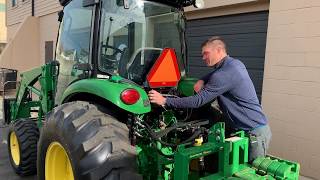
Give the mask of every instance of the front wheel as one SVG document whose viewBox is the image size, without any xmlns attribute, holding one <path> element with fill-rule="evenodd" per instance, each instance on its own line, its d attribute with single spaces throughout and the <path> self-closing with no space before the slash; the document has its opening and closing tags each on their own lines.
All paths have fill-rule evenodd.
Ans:
<svg viewBox="0 0 320 180">
<path fill-rule="evenodd" d="M 19 119 L 14 122 L 10 124 L 8 134 L 8 146 L 9 158 L 11 165 L 16 173 L 21 176 L 35 175 L 36 171 L 37 145 L 39 137 L 39 131 L 37 126 L 35 122 L 30 119 Z"/>
<path fill-rule="evenodd" d="M 128 127 L 111 116 L 101 112 L 93 105 L 86 102 L 72 102 L 60 106 L 54 109 L 48 116 L 40 136 L 38 148 L 38 177 L 42 180 L 72 180 L 76 179 L 83 180 L 96 180 L 100 179 L 109 180 L 141 179 L 141 176 L 136 173 L 136 151 L 134 147 L 129 144 Z"/>
</svg>

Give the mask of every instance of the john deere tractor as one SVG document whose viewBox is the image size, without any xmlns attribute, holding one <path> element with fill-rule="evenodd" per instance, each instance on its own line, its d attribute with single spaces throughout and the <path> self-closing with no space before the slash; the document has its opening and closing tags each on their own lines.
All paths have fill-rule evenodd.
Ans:
<svg viewBox="0 0 320 180">
<path fill-rule="evenodd" d="M 64 9 L 59 14 L 60 26 L 55 58 L 52 62 L 21 74 L 20 84 L 15 99 L 5 99 L 5 122 L 9 124 L 8 142 L 9 158 L 14 171 L 21 176 L 36 174 L 40 180 L 84 180 L 163 179 L 169 180 L 204 179 L 216 180 L 223 179 L 281 179 L 297 180 L 299 175 L 299 164 L 273 157 L 260 157 L 249 164 L 248 159 L 249 140 L 245 132 L 240 131 L 226 137 L 224 123 L 215 121 L 213 117 L 205 117 L 212 107 L 210 104 L 200 109 L 177 109 L 153 105 L 149 101 L 147 92 L 154 88 L 168 97 L 179 97 L 194 95 L 193 86 L 197 79 L 188 78 L 185 72 L 186 56 L 185 33 L 185 19 L 183 8 L 190 5 L 199 6 L 203 4 L 199 1 L 189 0 L 59 0 Z"/>
</svg>

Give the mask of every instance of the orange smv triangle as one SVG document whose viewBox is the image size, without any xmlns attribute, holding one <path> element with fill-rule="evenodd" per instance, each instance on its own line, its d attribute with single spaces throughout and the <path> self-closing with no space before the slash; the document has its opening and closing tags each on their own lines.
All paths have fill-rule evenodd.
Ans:
<svg viewBox="0 0 320 180">
<path fill-rule="evenodd" d="M 150 87 L 152 88 L 163 87 L 172 87 L 177 86 L 178 83 L 181 77 L 176 55 L 174 49 L 169 48 L 165 48 L 151 69 L 148 75 L 147 74 L 147 79 Z"/>
</svg>

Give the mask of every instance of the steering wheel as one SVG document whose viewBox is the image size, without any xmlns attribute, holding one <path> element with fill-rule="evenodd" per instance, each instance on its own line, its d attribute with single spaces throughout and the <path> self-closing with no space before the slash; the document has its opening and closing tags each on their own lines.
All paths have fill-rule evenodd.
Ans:
<svg viewBox="0 0 320 180">
<path fill-rule="evenodd" d="M 102 66 L 106 69 L 113 69 L 118 66 L 118 65 L 120 58 L 116 56 L 118 56 L 120 53 L 120 57 L 124 54 L 125 49 L 123 50 L 120 49 L 116 47 L 108 45 L 103 44 L 101 47 L 104 48 L 104 52 L 101 55 L 101 60 Z M 108 54 L 107 52 L 109 48 L 110 49 L 114 50 L 112 54 Z"/>
<path fill-rule="evenodd" d="M 100 47 L 105 48 L 105 53 L 104 53 L 106 60 L 113 62 L 118 61 L 118 59 L 116 59 L 116 55 L 120 53 L 121 55 L 125 52 L 124 51 L 118 48 L 113 46 L 107 45 L 105 45 L 105 44 Z M 110 55 L 106 55 L 108 54 L 106 53 L 108 49 L 110 49 L 114 50 L 114 53 Z"/>
</svg>

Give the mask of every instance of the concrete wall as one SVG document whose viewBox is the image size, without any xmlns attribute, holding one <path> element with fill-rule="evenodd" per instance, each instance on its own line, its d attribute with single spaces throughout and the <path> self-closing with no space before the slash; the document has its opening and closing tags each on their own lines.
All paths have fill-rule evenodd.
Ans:
<svg viewBox="0 0 320 180">
<path fill-rule="evenodd" d="M 27 17 L 24 21 L 19 27 L 14 36 L 14 39 L 9 42 L 4 50 L 0 56 L 0 67 L 3 67 L 16 69 L 20 72 L 26 71 L 33 68 L 40 65 L 39 58 L 40 53 L 39 46 L 39 41 L 40 43 L 39 36 L 39 18 L 33 17 Z"/>
<path fill-rule="evenodd" d="M 319 152 L 320 146 L 320 136 L 318 132 L 320 125 L 320 48 L 319 44 L 320 40 L 320 0 L 275 0 L 270 2 L 269 19 L 269 25 L 267 43 L 264 80 L 262 99 L 262 105 L 269 118 L 273 134 L 270 153 L 280 157 L 300 162 L 302 168 L 300 173 L 320 180 L 320 156 Z"/>
</svg>

